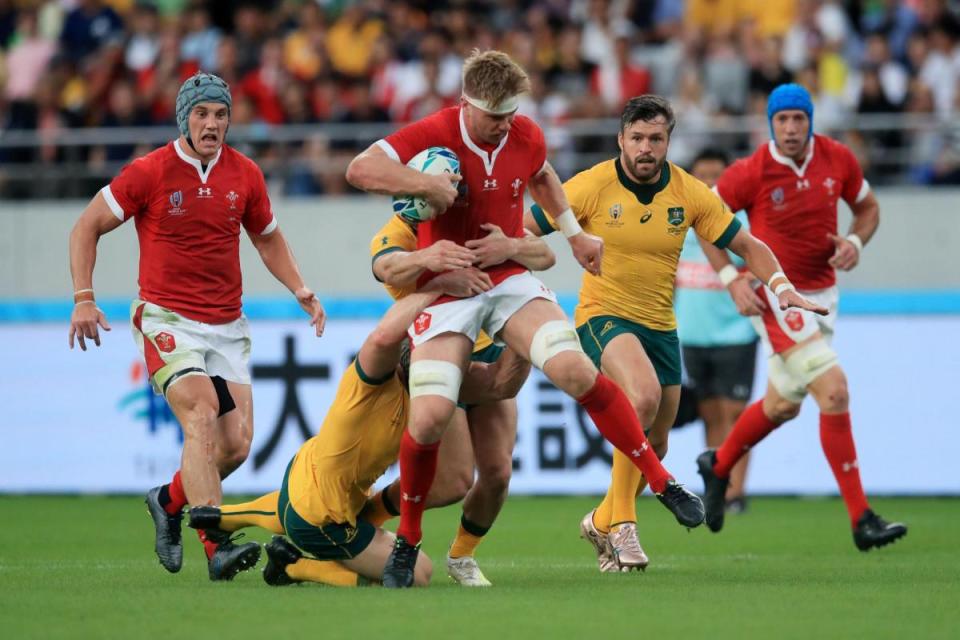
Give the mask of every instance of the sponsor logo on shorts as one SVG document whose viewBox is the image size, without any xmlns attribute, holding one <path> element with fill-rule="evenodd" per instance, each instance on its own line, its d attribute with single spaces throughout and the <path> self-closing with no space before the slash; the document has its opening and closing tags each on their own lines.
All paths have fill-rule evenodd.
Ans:
<svg viewBox="0 0 960 640">
<path fill-rule="evenodd" d="M 614 321 L 606 321 L 601 330 L 600 335 L 602 336 L 614 328 Z"/>
<path fill-rule="evenodd" d="M 155 342 L 158 349 L 163 352 L 169 353 L 176 349 L 176 344 L 174 336 L 166 332 L 162 332 L 156 335 Z"/>
<path fill-rule="evenodd" d="M 804 323 L 803 315 L 797 310 L 790 310 L 785 314 L 784 319 L 785 322 L 790 329 L 797 332 L 803 329 Z"/>
<path fill-rule="evenodd" d="M 431 327 L 432 315 L 427 312 L 422 312 L 416 319 L 414 323 L 414 328 L 416 335 L 421 335 Z"/>
</svg>

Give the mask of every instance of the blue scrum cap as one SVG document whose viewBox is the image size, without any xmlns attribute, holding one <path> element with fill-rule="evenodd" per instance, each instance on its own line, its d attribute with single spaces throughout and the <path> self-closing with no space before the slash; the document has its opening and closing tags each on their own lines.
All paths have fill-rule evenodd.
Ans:
<svg viewBox="0 0 960 640">
<path fill-rule="evenodd" d="M 215 75 L 202 72 L 198 72 L 183 83 L 179 90 L 176 101 L 176 119 L 180 133 L 189 139 L 188 121 L 190 112 L 198 104 L 206 102 L 214 102 L 226 105 L 229 113 L 232 106 L 232 99 L 228 84 L 221 78 Z"/>
<path fill-rule="evenodd" d="M 770 94 L 767 105 L 767 115 L 772 139 L 773 137 L 772 119 L 776 113 L 786 110 L 800 110 L 806 114 L 810 123 L 808 138 L 813 135 L 813 126 L 814 106 L 809 92 L 799 84 L 790 83 L 778 85 Z"/>
</svg>

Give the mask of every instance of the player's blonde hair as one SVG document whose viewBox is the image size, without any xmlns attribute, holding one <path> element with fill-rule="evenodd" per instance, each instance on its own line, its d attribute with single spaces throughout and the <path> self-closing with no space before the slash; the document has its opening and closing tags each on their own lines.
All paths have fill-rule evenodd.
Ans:
<svg viewBox="0 0 960 640">
<path fill-rule="evenodd" d="M 530 90 L 530 83 L 526 72 L 505 53 L 495 50 L 481 51 L 475 48 L 464 63 L 462 76 L 463 92 L 469 97 L 485 101 L 490 107 L 496 109 L 506 100 Z"/>
</svg>

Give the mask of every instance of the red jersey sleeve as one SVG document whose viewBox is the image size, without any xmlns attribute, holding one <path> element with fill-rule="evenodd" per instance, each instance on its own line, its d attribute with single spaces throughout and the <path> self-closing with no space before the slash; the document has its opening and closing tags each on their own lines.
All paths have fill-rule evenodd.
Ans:
<svg viewBox="0 0 960 640">
<path fill-rule="evenodd" d="M 277 225 L 272 209 L 263 173 L 255 163 L 248 161 L 248 182 L 250 189 L 242 221 L 244 228 L 250 233 L 264 235 L 273 231 Z"/>
<path fill-rule="evenodd" d="M 125 166 L 117 176 L 105 187 L 101 191 L 109 207 L 118 218 L 124 221 L 147 209 L 153 187 L 158 181 L 154 168 L 154 164 L 149 157 L 145 156 L 133 161 Z"/>
<path fill-rule="evenodd" d="M 451 146 L 451 140 L 448 110 L 442 110 L 416 122 L 407 125 L 376 143 L 390 156 L 404 165 L 419 152 L 431 146 Z M 455 135 L 459 136 L 458 130 Z"/>
<path fill-rule="evenodd" d="M 733 213 L 750 207 L 755 192 L 752 177 L 756 172 L 752 171 L 750 165 L 752 157 L 736 161 L 723 172 L 715 187 L 717 192 Z"/>
<path fill-rule="evenodd" d="M 535 123 L 531 121 L 531 157 L 532 161 L 531 168 L 531 177 L 537 175 L 545 165 L 547 158 L 547 151 L 545 137 L 541 128 Z"/>
<path fill-rule="evenodd" d="M 844 181 L 841 196 L 846 203 L 851 206 L 864 198 L 869 187 L 864 178 L 861 166 L 851 150 L 841 143 L 835 141 L 838 162 L 843 169 Z"/>
</svg>

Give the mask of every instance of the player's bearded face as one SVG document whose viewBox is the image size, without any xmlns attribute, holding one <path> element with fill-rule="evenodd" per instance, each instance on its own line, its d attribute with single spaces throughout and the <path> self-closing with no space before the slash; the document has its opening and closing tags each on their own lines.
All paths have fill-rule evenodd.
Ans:
<svg viewBox="0 0 960 640">
<path fill-rule="evenodd" d="M 229 112 L 225 105 L 218 103 L 200 103 L 194 107 L 189 116 L 188 126 L 191 140 L 196 151 L 201 157 L 210 157 L 216 154 L 224 142 L 229 124 Z"/>
<path fill-rule="evenodd" d="M 667 154 L 669 142 L 668 124 L 662 116 L 658 116 L 654 121 L 648 121 L 638 120 L 630 124 L 622 130 L 618 136 L 618 141 L 621 151 L 621 163 L 626 171 L 636 180 L 640 182 L 653 182 L 658 179 Z"/>
<path fill-rule="evenodd" d="M 805 153 L 810 129 L 810 122 L 805 112 L 798 110 L 783 110 L 774 114 L 772 121 L 773 131 L 776 145 L 781 152 L 788 157 L 796 159 L 800 157 Z"/>
<path fill-rule="evenodd" d="M 495 145 L 499 144 L 508 133 L 516 116 L 515 112 L 503 115 L 495 115 L 468 104 L 464 106 L 468 110 L 465 119 L 471 137 L 475 140 L 486 144 Z"/>
</svg>

